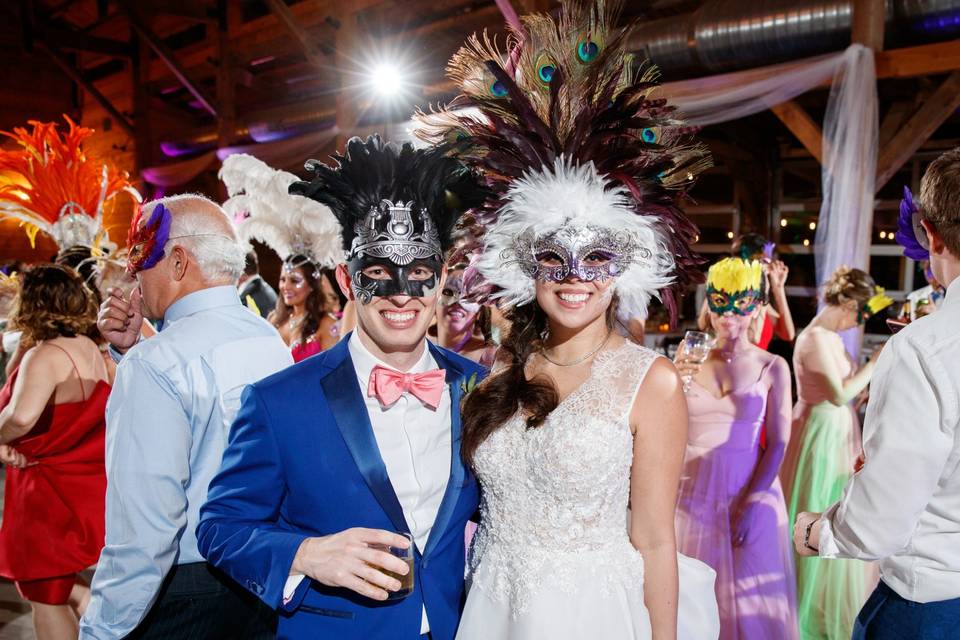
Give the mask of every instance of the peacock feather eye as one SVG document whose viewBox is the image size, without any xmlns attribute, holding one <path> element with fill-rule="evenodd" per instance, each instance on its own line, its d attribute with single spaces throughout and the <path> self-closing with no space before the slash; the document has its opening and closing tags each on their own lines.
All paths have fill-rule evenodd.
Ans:
<svg viewBox="0 0 960 640">
<path fill-rule="evenodd" d="M 589 63 L 596 59 L 600 51 L 600 46 L 595 42 L 588 39 L 580 42 L 577 48 L 577 56 L 581 63 Z"/>
<path fill-rule="evenodd" d="M 501 81 L 497 80 L 490 86 L 490 90 L 493 96 L 500 98 L 508 96 L 508 90 L 505 84 Z"/>
<path fill-rule="evenodd" d="M 551 82 L 556 71 L 556 67 L 550 64 L 546 64 L 538 67 L 538 76 L 543 83 L 548 84 Z"/>
<path fill-rule="evenodd" d="M 641 139 L 645 142 L 649 144 L 655 144 L 659 141 L 660 133 L 658 128 L 644 128 L 641 132 Z"/>
<path fill-rule="evenodd" d="M 554 61 L 546 53 L 542 53 L 537 59 L 536 69 L 539 81 L 545 85 L 549 85 L 553 79 L 557 71 L 557 67 Z"/>
</svg>

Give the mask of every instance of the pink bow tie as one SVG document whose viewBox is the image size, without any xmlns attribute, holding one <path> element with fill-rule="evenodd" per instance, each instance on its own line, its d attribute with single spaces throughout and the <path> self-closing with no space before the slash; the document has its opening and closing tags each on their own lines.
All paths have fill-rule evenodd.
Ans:
<svg viewBox="0 0 960 640">
<path fill-rule="evenodd" d="M 436 369 L 417 374 L 403 373 L 377 365 L 371 372 L 368 387 L 368 396 L 376 396 L 383 406 L 392 406 L 404 393 L 408 392 L 435 410 L 438 406 L 443 392 L 445 381 L 445 371 L 441 369 Z"/>
</svg>

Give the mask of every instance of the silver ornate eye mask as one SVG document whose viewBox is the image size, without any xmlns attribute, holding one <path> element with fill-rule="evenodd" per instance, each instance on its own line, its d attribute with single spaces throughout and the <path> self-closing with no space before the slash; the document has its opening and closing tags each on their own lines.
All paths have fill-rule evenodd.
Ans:
<svg viewBox="0 0 960 640">
<path fill-rule="evenodd" d="M 585 282 L 600 281 L 619 276 L 634 262 L 651 258 L 651 251 L 638 246 L 631 234 L 625 231 L 617 232 L 604 227 L 588 225 L 579 227 L 565 226 L 548 234 L 536 236 L 531 228 L 515 238 L 512 248 L 504 253 L 504 259 L 517 264 L 528 277 L 547 282 L 560 282 L 573 277 Z"/>
</svg>

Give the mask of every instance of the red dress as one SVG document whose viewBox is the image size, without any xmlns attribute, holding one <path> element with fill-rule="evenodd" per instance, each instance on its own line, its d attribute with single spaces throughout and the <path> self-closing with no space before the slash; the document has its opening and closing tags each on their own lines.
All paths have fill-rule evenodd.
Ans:
<svg viewBox="0 0 960 640">
<path fill-rule="evenodd" d="M 111 388 L 107 382 L 100 381 L 87 400 L 47 406 L 34 428 L 23 437 L 8 443 L 27 458 L 29 465 L 21 469 L 7 467 L 2 526 L 0 530 L 0 575 L 18 581 L 31 581 L 74 574 L 97 563 L 105 538 L 105 498 L 106 482 L 104 462 L 105 408 Z M 0 407 L 7 406 L 18 372 L 13 373 L 0 393 Z"/>
<path fill-rule="evenodd" d="M 764 316 L 763 324 L 757 345 L 762 349 L 767 350 L 774 336 L 774 326 L 769 316 L 766 312 Z"/>
</svg>

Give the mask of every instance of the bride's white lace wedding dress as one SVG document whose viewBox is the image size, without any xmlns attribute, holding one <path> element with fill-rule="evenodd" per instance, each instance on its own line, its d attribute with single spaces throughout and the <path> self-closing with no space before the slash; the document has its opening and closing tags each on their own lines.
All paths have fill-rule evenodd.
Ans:
<svg viewBox="0 0 960 640">
<path fill-rule="evenodd" d="M 628 539 L 627 518 L 634 440 L 627 420 L 639 385 L 657 355 L 652 351 L 629 343 L 597 354 L 589 378 L 551 413 L 542 427 L 528 430 L 520 414 L 514 416 L 479 447 L 475 457 L 476 472 L 482 486 L 481 523 L 471 548 L 468 569 L 468 597 L 456 640 L 623 640 L 651 638 L 649 618 L 644 602 L 644 588 L 657 588 L 644 582 L 644 560 Z M 681 555 L 679 559 L 680 594 L 678 615 L 680 640 L 715 640 L 720 632 L 712 568 Z M 651 406 L 648 413 L 655 422 L 658 408 Z"/>
</svg>

